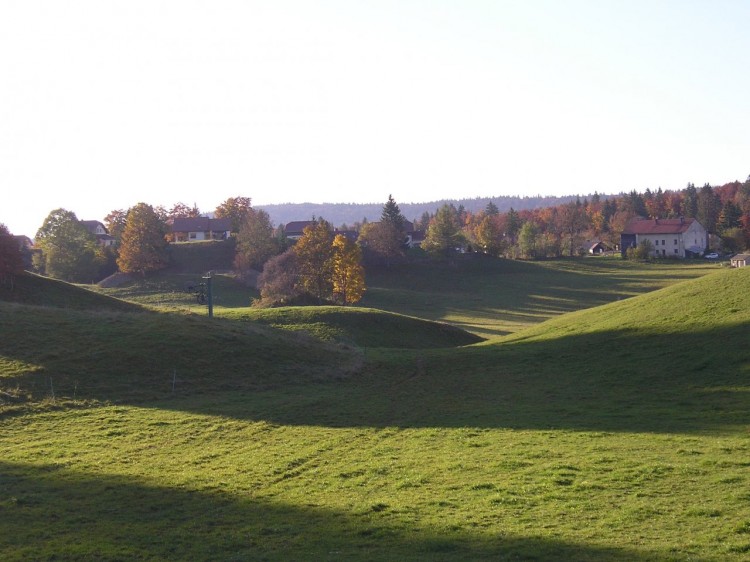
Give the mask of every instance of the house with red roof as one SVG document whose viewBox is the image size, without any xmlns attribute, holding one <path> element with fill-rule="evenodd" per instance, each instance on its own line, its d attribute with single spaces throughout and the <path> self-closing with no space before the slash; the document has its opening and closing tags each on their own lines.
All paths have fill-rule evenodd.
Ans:
<svg viewBox="0 0 750 562">
<path fill-rule="evenodd" d="M 708 234 L 706 230 L 697 220 L 692 218 L 662 219 L 646 219 L 637 216 L 629 222 L 621 234 L 621 251 L 624 256 L 628 248 L 636 247 L 644 240 L 649 240 L 653 246 L 652 257 L 669 258 L 682 258 L 702 255 L 708 246 Z"/>
</svg>

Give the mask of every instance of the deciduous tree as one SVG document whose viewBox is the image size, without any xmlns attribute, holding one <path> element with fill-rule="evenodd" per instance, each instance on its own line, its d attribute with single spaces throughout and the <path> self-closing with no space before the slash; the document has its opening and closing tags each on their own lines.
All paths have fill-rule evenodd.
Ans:
<svg viewBox="0 0 750 562">
<path fill-rule="evenodd" d="M 228 218 L 231 222 L 231 231 L 235 233 L 239 231 L 243 223 L 251 211 L 251 198 L 247 197 L 238 196 L 229 198 L 220 204 L 215 210 L 215 218 Z"/>
<path fill-rule="evenodd" d="M 104 223 L 110 235 L 114 237 L 119 241 L 120 240 L 125 227 L 127 215 L 127 211 L 121 209 L 117 209 L 110 212 L 104 219 Z"/>
<path fill-rule="evenodd" d="M 502 233 L 498 219 L 498 214 L 485 214 L 479 216 L 479 222 L 473 230 L 473 237 L 475 245 L 485 253 L 495 256 L 500 256 L 504 249 L 503 233 Z"/>
<path fill-rule="evenodd" d="M 234 263 L 236 269 L 243 272 L 252 269 L 261 270 L 266 262 L 272 257 L 279 253 L 280 247 L 278 239 L 275 235 L 273 226 L 268 213 L 263 210 L 250 209 L 240 227 L 237 237 L 236 255 Z"/>
<path fill-rule="evenodd" d="M 290 249 L 282 254 L 271 258 L 266 263 L 262 273 L 258 277 L 258 288 L 262 299 L 256 304 L 262 305 L 283 305 L 294 301 L 301 293 L 296 255 L 294 251 Z"/>
<path fill-rule="evenodd" d="M 361 264 L 362 258 L 360 247 L 344 236 L 339 234 L 333 240 L 332 266 L 333 296 L 334 300 L 343 304 L 351 304 L 359 301 L 365 293 L 365 282 L 364 269 Z"/>
<path fill-rule="evenodd" d="M 145 203 L 139 203 L 128 211 L 125 228 L 122 235 L 117 262 L 120 271 L 127 273 L 140 273 L 141 275 L 164 268 L 168 262 L 167 251 L 166 230 L 165 226 L 152 206 Z"/>
<path fill-rule="evenodd" d="M 303 235 L 292 248 L 296 256 L 298 272 L 300 276 L 299 281 L 301 288 L 322 303 L 332 295 L 332 275 L 333 233 L 330 225 L 326 220 L 319 219 L 314 226 L 308 226 L 303 231 Z"/>
<path fill-rule="evenodd" d="M 61 208 L 52 211 L 47 217 L 35 236 L 37 245 L 42 249 L 42 261 L 44 273 L 52 277 L 72 282 L 90 282 L 98 276 L 100 249 L 96 239 L 77 218 L 73 212 Z"/>
<path fill-rule="evenodd" d="M 359 243 L 365 250 L 367 257 L 368 263 L 379 263 L 389 266 L 404 255 L 404 234 L 391 222 L 382 221 L 375 223 L 367 223 L 361 227 L 359 235 Z"/>
<path fill-rule="evenodd" d="M 24 268 L 24 264 L 22 254 L 18 242 L 4 224 L 0 223 L 0 282 L 12 288 L 15 276 L 23 272 Z"/>
<path fill-rule="evenodd" d="M 527 221 L 522 226 L 518 236 L 518 245 L 522 256 L 526 258 L 533 258 L 537 257 L 537 229 L 533 222 Z"/>
</svg>

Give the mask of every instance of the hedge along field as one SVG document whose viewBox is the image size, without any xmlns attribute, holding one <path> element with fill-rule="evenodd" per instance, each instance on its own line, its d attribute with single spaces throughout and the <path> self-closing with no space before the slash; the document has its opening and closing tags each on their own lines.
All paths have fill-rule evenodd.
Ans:
<svg viewBox="0 0 750 562">
<path fill-rule="evenodd" d="M 0 505 L 0 556 L 9 559 L 47 558 L 260 559 L 474 560 L 479 559 L 562 560 L 743 560 L 750 551 L 750 496 L 747 492 L 750 404 L 749 310 L 744 298 L 750 285 L 750 271 L 725 271 L 598 309 L 565 315 L 512 336 L 459 349 L 366 350 L 363 366 L 351 376 L 248 389 L 204 391 L 140 402 L 137 397 L 119 404 L 4 417 L 0 443 L 4 495 Z"/>
</svg>

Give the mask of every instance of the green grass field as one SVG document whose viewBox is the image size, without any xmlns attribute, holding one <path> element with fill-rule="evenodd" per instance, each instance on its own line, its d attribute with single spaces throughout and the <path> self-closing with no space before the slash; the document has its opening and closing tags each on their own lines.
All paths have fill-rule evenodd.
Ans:
<svg viewBox="0 0 750 562">
<path fill-rule="evenodd" d="M 750 271 L 677 264 L 626 265 L 618 261 L 585 260 L 572 262 L 490 264 L 487 280 L 471 265 L 441 272 L 432 264 L 428 281 L 402 271 L 372 277 L 368 305 L 379 298 L 391 310 L 404 298 L 402 313 L 439 320 L 455 317 L 488 341 L 448 348 L 439 325 L 414 323 L 414 318 L 354 309 L 257 311 L 222 308 L 214 320 L 188 313 L 104 309 L 102 300 L 74 311 L 0 302 L 0 384 L 5 402 L 0 420 L 0 559 L 401 560 L 745 560 L 750 552 L 750 304 Z M 433 314 L 419 314 L 421 291 L 437 305 Z M 408 347 L 394 334 L 421 332 Z"/>
</svg>

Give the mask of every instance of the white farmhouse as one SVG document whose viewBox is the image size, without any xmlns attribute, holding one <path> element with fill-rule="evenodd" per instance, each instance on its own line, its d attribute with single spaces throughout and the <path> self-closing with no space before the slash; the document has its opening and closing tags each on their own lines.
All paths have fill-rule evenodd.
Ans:
<svg viewBox="0 0 750 562">
<path fill-rule="evenodd" d="M 663 258 L 669 257 L 680 258 L 701 255 L 708 246 L 708 234 L 705 228 L 695 219 L 652 219 L 634 218 L 626 226 L 621 235 L 621 250 L 624 256 L 628 248 L 636 247 L 644 240 L 649 240 L 653 247 L 652 256 Z"/>
</svg>

